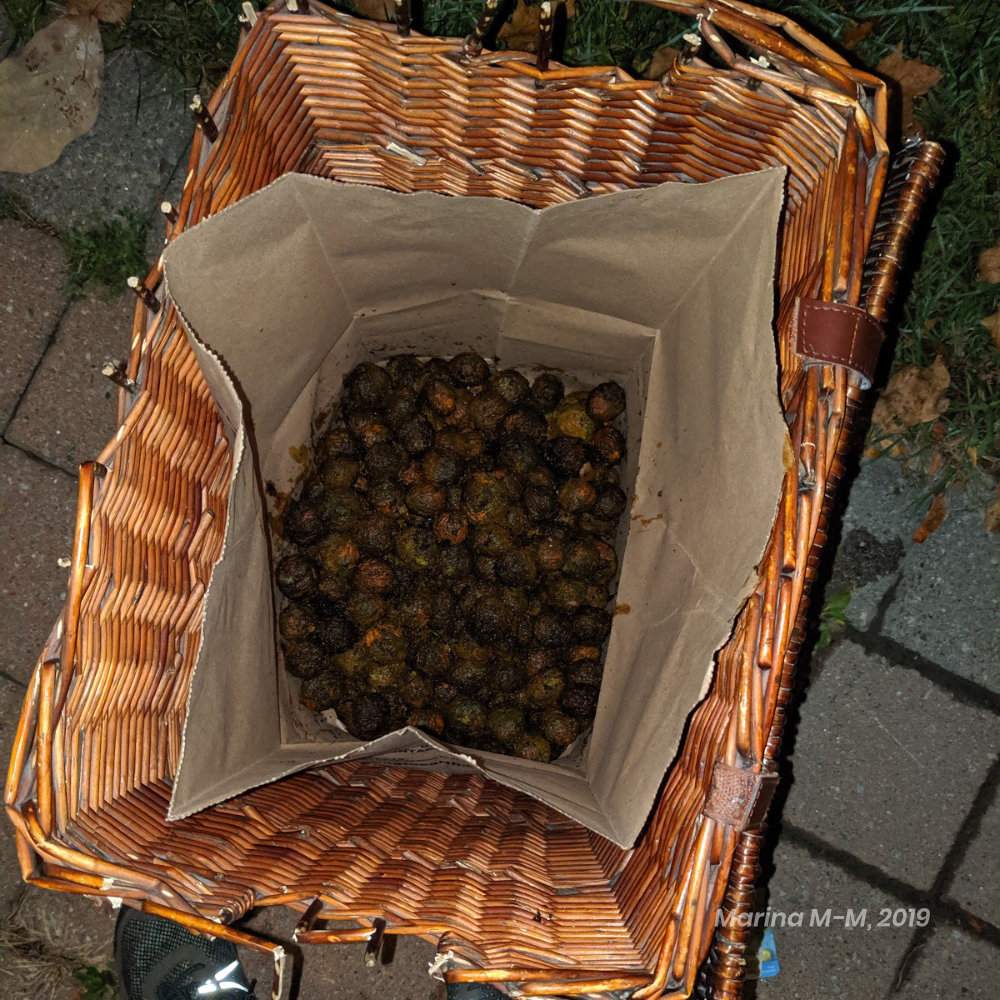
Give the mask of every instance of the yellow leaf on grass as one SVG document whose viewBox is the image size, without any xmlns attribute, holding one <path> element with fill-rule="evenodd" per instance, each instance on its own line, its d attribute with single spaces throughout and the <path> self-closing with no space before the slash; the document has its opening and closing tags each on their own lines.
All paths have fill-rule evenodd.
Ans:
<svg viewBox="0 0 1000 1000">
<path fill-rule="evenodd" d="M 980 280 L 990 283 L 1000 283 L 1000 244 L 982 252 L 978 259 L 978 276 Z"/>
<path fill-rule="evenodd" d="M 668 71 L 679 54 L 679 50 L 668 45 L 664 45 L 654 52 L 652 59 L 643 76 L 647 79 L 661 79 Z"/>
<path fill-rule="evenodd" d="M 868 21 L 852 22 L 842 36 L 842 41 L 845 48 L 852 50 L 872 32 L 874 22 Z"/>
<path fill-rule="evenodd" d="M 538 47 L 540 19 L 541 10 L 540 6 L 529 5 L 522 0 L 518 0 L 512 16 L 501 28 L 497 36 L 498 40 L 504 40 L 511 51 L 536 52 Z M 563 6 L 567 19 L 576 16 L 575 0 L 568 0 Z"/>
<path fill-rule="evenodd" d="M 101 21 L 107 23 L 121 23 L 126 20 L 134 4 L 134 0 L 68 0 L 66 10 L 67 16 L 95 16 Z"/>
<path fill-rule="evenodd" d="M 1000 487 L 998 487 L 996 501 L 987 508 L 984 521 L 984 528 L 987 532 L 1000 533 Z"/>
<path fill-rule="evenodd" d="M 922 369 L 909 365 L 894 374 L 881 394 L 873 411 L 872 421 L 883 433 L 894 433 L 915 425 L 933 421 L 948 408 L 949 401 L 945 393 L 950 384 L 950 376 L 941 358 L 937 357 L 931 366 Z"/>
<path fill-rule="evenodd" d="M 916 543 L 923 543 L 940 527 L 947 513 L 947 505 L 943 494 L 937 494 L 933 499 L 922 523 L 911 538 Z"/>
<path fill-rule="evenodd" d="M 913 103 L 915 99 L 925 94 L 943 78 L 941 71 L 918 60 L 905 58 L 902 53 L 902 43 L 880 61 L 875 70 L 894 84 L 901 98 L 901 127 L 904 135 L 914 132 L 919 126 L 913 115 Z"/>
</svg>

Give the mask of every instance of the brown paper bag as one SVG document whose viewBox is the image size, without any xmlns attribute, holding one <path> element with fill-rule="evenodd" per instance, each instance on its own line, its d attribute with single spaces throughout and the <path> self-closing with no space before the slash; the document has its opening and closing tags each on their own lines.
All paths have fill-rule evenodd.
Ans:
<svg viewBox="0 0 1000 1000">
<path fill-rule="evenodd" d="M 772 314 L 776 240 L 785 172 L 775 169 L 697 185 L 677 183 L 597 197 L 537 211 L 504 200 L 403 194 L 292 174 L 182 234 L 164 253 L 166 281 L 225 420 L 236 455 L 224 548 L 204 600 L 202 642 L 190 691 L 183 747 L 169 817 L 175 819 L 297 770 L 340 759 L 375 758 L 385 763 L 484 774 L 536 797 L 622 846 L 631 845 L 646 819 L 688 717 L 711 683 L 713 655 L 730 634 L 733 619 L 751 590 L 779 499 L 786 431 L 779 408 Z M 301 473 L 296 447 L 309 441 L 314 415 L 331 410 L 345 373 L 358 362 L 400 352 L 445 356 L 472 349 L 529 373 L 544 364 L 589 385 L 613 377 L 626 387 L 628 454 L 621 481 L 634 500 L 619 540 L 621 567 L 614 620 L 595 725 L 585 748 L 551 765 L 452 747 L 409 728 L 363 744 L 299 710 L 292 681 L 279 666 L 263 484 L 288 493 Z"/>
</svg>

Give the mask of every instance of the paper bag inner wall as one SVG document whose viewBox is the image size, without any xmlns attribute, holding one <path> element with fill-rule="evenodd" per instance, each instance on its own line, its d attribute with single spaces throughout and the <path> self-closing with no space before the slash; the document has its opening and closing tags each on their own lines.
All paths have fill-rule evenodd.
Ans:
<svg viewBox="0 0 1000 1000">
<path fill-rule="evenodd" d="M 495 199 L 408 195 L 292 174 L 180 236 L 164 254 L 168 290 L 184 318 L 235 439 L 249 442 L 234 470 L 225 546 L 204 601 L 204 632 L 189 701 L 181 763 L 169 815 L 179 817 L 310 764 L 359 756 L 443 769 L 478 770 L 533 795 L 624 846 L 641 830 L 689 714 L 710 683 L 713 657 L 752 585 L 779 498 L 785 430 L 778 403 L 772 315 L 775 249 L 784 173 L 774 169 L 699 185 L 669 184 L 536 210 Z M 594 732 L 583 756 L 570 765 L 544 765 L 493 754 L 450 752 L 435 740 L 409 729 L 369 743 L 329 742 L 316 730 L 305 741 L 278 668 L 264 510 L 259 479 L 287 492 L 303 470 L 291 452 L 310 438 L 314 413 L 328 411 L 352 365 L 399 351 L 446 355 L 472 349 L 524 370 L 546 364 L 588 384 L 614 377 L 628 389 L 628 455 L 622 482 L 633 497 L 617 600 L 631 610 L 614 618 Z"/>
</svg>

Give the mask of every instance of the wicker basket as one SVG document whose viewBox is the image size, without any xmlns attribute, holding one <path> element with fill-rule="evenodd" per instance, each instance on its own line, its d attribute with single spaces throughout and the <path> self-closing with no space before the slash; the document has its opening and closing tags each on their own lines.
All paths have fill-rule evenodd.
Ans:
<svg viewBox="0 0 1000 1000">
<path fill-rule="evenodd" d="M 480 53 L 487 20 L 465 41 L 427 38 L 395 26 L 364 22 L 299 0 L 298 10 L 270 7 L 245 36 L 226 80 L 199 115 L 191 166 L 167 239 L 291 170 L 394 188 L 505 197 L 533 206 L 670 180 L 700 181 L 785 163 L 791 169 L 779 250 L 781 392 L 794 449 L 758 584 L 720 655 L 711 692 L 695 712 L 646 830 L 633 850 L 622 850 L 513 790 L 478 779 L 351 764 L 297 774 L 176 823 L 165 821 L 200 632 L 200 602 L 222 542 L 231 459 L 217 413 L 171 304 L 161 302 L 159 268 L 142 283 L 118 433 L 83 470 L 67 606 L 38 662 L 17 734 L 5 796 L 25 879 L 62 891 L 117 897 L 255 947 L 267 946 L 226 925 L 256 906 L 288 904 L 306 911 L 298 940 L 357 941 L 388 933 L 420 935 L 454 955 L 449 980 L 491 980 L 520 995 L 688 996 L 711 949 L 706 981 L 719 997 L 739 995 L 746 930 L 733 922 L 715 931 L 719 907 L 736 916 L 750 905 L 766 800 L 778 752 L 802 619 L 863 378 L 842 364 L 807 364 L 797 350 L 797 302 L 812 297 L 855 317 L 884 319 L 905 242 L 937 174 L 941 150 L 928 142 L 907 147 L 891 172 L 885 141 L 885 87 L 783 18 L 731 1 L 670 0 L 660 5 L 697 17 L 697 36 L 661 82 L 637 81 L 616 69 L 548 67 L 546 54 Z M 351 929 L 315 930 L 316 919 L 349 920 Z"/>
</svg>

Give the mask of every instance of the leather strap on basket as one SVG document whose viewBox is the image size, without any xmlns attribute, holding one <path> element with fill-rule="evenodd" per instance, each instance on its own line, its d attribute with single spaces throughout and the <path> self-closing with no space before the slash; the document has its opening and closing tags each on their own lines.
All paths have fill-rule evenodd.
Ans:
<svg viewBox="0 0 1000 1000">
<path fill-rule="evenodd" d="M 846 304 L 801 298 L 797 301 L 794 330 L 796 350 L 802 357 L 806 365 L 823 363 L 843 365 L 861 375 L 863 389 L 869 389 L 884 337 L 882 325 L 861 308 Z"/>
<path fill-rule="evenodd" d="M 704 812 L 709 818 L 740 830 L 758 826 L 763 820 L 772 799 L 778 776 L 776 772 L 754 772 L 718 761 L 714 768 Z"/>
</svg>

